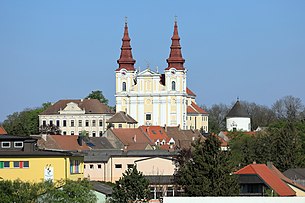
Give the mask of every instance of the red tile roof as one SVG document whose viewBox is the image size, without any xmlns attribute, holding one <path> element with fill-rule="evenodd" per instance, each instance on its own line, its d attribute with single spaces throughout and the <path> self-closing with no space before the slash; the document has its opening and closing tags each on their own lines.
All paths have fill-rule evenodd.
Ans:
<svg viewBox="0 0 305 203">
<path fill-rule="evenodd" d="M 76 135 L 47 135 L 46 139 L 45 141 L 42 137 L 37 143 L 39 147 L 39 148 L 46 149 L 51 149 L 67 151 L 76 151 L 89 150 L 90 148 L 90 146 L 89 148 L 83 140 L 82 145 L 82 146 L 79 145 L 77 141 L 78 136 Z"/>
<path fill-rule="evenodd" d="M 0 127 L 0 135 L 7 135 L 7 133 L 5 129 L 1 126 Z"/>
<path fill-rule="evenodd" d="M 187 107 L 187 113 L 196 114 L 208 114 L 206 111 L 201 108 L 196 104 L 193 102 L 192 102 L 190 106 Z"/>
<path fill-rule="evenodd" d="M 196 96 L 196 94 L 187 87 L 186 89 L 186 93 L 189 95 L 194 96 Z"/>
<path fill-rule="evenodd" d="M 280 196 L 294 196 L 297 194 L 284 182 L 273 172 L 264 164 L 251 164 L 235 172 L 235 174 L 242 175 L 249 175 L 247 174 L 257 175 L 272 189 Z"/>
<path fill-rule="evenodd" d="M 161 142 L 162 140 L 166 140 L 164 141 L 169 142 L 170 138 L 167 135 L 163 127 L 159 126 L 140 126 L 139 128 L 145 133 L 146 133 L 149 138 L 155 142 L 158 140 Z"/>
<path fill-rule="evenodd" d="M 130 128 L 113 128 L 115 129 L 111 129 L 111 130 L 116 137 L 124 144 L 122 145 L 128 145 L 130 149 L 131 145 L 143 144 L 147 144 L 145 145 L 140 145 L 143 146 L 147 146 L 148 144 L 153 146 L 154 144 L 143 132 L 141 129 L 137 128 L 136 129 Z"/>
</svg>

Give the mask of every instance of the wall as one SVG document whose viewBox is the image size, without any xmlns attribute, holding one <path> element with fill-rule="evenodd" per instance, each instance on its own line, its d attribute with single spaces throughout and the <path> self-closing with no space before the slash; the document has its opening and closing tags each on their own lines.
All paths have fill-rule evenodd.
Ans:
<svg viewBox="0 0 305 203">
<path fill-rule="evenodd" d="M 164 197 L 163 202 L 164 203 L 190 203 L 188 202 L 197 203 L 207 202 L 210 203 L 304 203 L 305 199 L 301 197 Z"/>
<path fill-rule="evenodd" d="M 76 180 L 79 178 L 83 178 L 83 158 L 75 158 L 81 162 L 80 169 L 80 174 L 70 174 L 70 163 L 69 158 L 59 157 L 42 157 L 40 158 L 36 157 L 32 158 L 26 157 L 20 157 L 18 158 L 0 158 L 0 161 L 10 161 L 10 168 L 4 168 L 0 169 L 0 177 L 6 180 L 12 180 L 19 179 L 23 181 L 28 181 L 39 182 L 44 180 L 45 174 L 45 167 L 49 167 L 53 168 L 53 174 L 54 180 L 58 180 L 67 178 L 69 179 Z M 29 161 L 29 168 L 14 168 L 13 161 Z"/>
<path fill-rule="evenodd" d="M 111 157 L 107 163 L 85 163 L 84 177 L 91 179 L 89 180 L 104 181 L 108 181 L 113 182 L 117 181 L 128 168 L 129 163 L 131 165 L 136 164 L 139 171 L 143 172 L 143 175 L 173 175 L 175 166 L 172 160 L 156 157 L 152 158 L 146 157 Z M 115 165 L 117 164 L 121 164 L 122 168 L 116 168 Z M 98 168 L 98 165 L 101 165 L 101 168 Z M 94 166 L 91 169 L 90 165 Z"/>
<path fill-rule="evenodd" d="M 228 131 L 233 131 L 233 126 L 236 125 L 236 130 L 241 131 L 251 131 L 251 122 L 250 118 L 240 117 L 237 117 L 233 118 L 227 118 L 226 121 L 226 126 Z"/>
</svg>

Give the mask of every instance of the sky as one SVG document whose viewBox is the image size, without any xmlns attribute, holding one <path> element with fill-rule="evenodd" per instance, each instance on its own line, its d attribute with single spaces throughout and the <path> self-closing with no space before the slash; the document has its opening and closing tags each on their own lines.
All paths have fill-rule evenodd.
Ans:
<svg viewBox="0 0 305 203">
<path fill-rule="evenodd" d="M 166 60 L 169 54 L 175 16 L 177 16 L 182 54 L 186 61 L 188 87 L 197 94 L 197 104 L 209 106 L 221 103 L 230 104 L 238 97 L 243 100 L 269 106 L 282 97 L 290 95 L 300 98 L 305 103 L 305 0 L 267 0 L 246 1 L 242 0 L 184 1 L 157 0 L 149 1 L 138 0 L 126 1 L 97 1 L 63 0 L 59 1 L 49 0 L 0 0 L 0 7 L 0 114 L 0 122 L 6 119 L 7 115 L 29 108 L 39 107 L 43 102 L 55 102 L 61 99 L 80 99 L 86 97 L 92 90 L 101 90 L 109 100 L 110 105 L 115 105 L 115 70 L 118 66 L 116 61 L 119 57 L 125 19 L 127 17 L 133 55 L 136 61 L 135 67 L 143 70 L 148 66 L 154 71 L 157 66 L 160 72 L 167 67 Z"/>
</svg>

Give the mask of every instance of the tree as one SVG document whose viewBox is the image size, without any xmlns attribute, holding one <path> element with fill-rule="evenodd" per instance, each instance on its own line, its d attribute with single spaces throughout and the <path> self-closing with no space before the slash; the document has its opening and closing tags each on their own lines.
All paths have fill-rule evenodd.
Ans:
<svg viewBox="0 0 305 203">
<path fill-rule="evenodd" d="M 301 117 L 304 111 L 305 111 L 304 106 L 300 98 L 298 98 L 291 96 L 286 96 L 278 100 L 272 105 L 272 109 L 276 115 L 278 119 L 289 119 L 287 120 L 305 119 Z"/>
<path fill-rule="evenodd" d="M 134 167 L 132 168 L 127 169 L 121 178 L 116 183 L 116 184 L 113 189 L 112 197 L 111 202 L 115 203 L 119 203 L 126 202 L 124 203 L 139 202 L 147 202 L 148 197 L 150 192 L 148 188 L 149 184 L 148 180 L 144 178 L 143 174 L 137 170 L 136 166 L 132 166 Z"/>
<path fill-rule="evenodd" d="M 209 132 L 218 133 L 221 131 L 226 130 L 225 118 L 229 111 L 230 110 L 228 106 L 224 104 L 215 104 L 210 108 L 208 109 L 209 117 Z"/>
<path fill-rule="evenodd" d="M 42 125 L 39 127 L 39 131 L 41 134 L 56 135 L 60 134 L 61 132 L 60 128 L 57 126 L 53 124 L 49 124 L 47 125 Z"/>
<path fill-rule="evenodd" d="M 176 175 L 177 184 L 182 186 L 187 196 L 227 196 L 234 195 L 238 194 L 239 188 L 237 180 L 235 176 L 236 175 L 232 175 L 233 170 L 233 166 L 230 162 L 230 152 L 221 151 L 220 146 L 220 141 L 216 137 L 212 135 L 208 135 L 206 140 L 199 139 L 192 145 L 193 149 L 192 148 L 190 159 L 188 159 L 183 156 L 178 157 L 179 161 L 177 159 L 178 167 Z M 188 156 L 188 153 L 183 152 Z"/>
<path fill-rule="evenodd" d="M 25 135 L 38 134 L 39 132 L 39 119 L 38 115 L 42 112 L 49 106 L 52 104 L 48 102 L 49 103 L 43 103 L 41 107 L 30 109 L 26 109 L 20 112 L 16 112 L 8 116 L 6 120 L 4 120 L 3 125 L 3 126 L 6 130 L 8 134 L 13 135 Z"/>
<path fill-rule="evenodd" d="M 108 99 L 105 98 L 102 92 L 103 91 L 97 90 L 96 91 L 92 91 L 86 98 L 86 99 L 90 98 L 91 99 L 97 99 L 102 103 L 106 105 L 108 105 Z"/>
<path fill-rule="evenodd" d="M 46 191 L 46 193 L 41 196 L 41 202 L 48 203 L 59 203 L 63 202 L 68 203 L 84 203 L 82 202 L 90 203 L 94 203 L 97 201 L 96 197 L 92 191 L 91 190 L 92 186 L 88 180 L 84 179 L 85 180 L 80 180 L 76 181 L 68 180 L 65 182 L 61 188 L 52 187 L 52 188 Z"/>
</svg>

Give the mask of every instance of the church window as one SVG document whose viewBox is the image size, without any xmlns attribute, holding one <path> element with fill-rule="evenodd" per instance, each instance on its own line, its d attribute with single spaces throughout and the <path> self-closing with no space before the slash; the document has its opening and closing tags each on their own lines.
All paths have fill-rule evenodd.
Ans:
<svg viewBox="0 0 305 203">
<path fill-rule="evenodd" d="M 58 120 L 56 120 L 56 126 L 59 127 L 60 125 L 60 121 Z"/>
<path fill-rule="evenodd" d="M 63 127 L 66 127 L 67 125 L 67 121 L 65 120 L 63 120 Z"/>
<path fill-rule="evenodd" d="M 74 120 L 71 120 L 71 127 L 74 127 Z"/>
<path fill-rule="evenodd" d="M 102 127 L 103 125 L 103 120 L 99 120 L 99 126 Z"/>
<path fill-rule="evenodd" d="M 85 122 L 85 126 L 88 127 L 89 125 L 89 120 L 86 120 Z"/>
<path fill-rule="evenodd" d="M 82 127 L 82 120 L 77 121 L 79 122 L 79 127 Z"/>
<path fill-rule="evenodd" d="M 176 89 L 176 85 L 175 81 L 172 81 L 172 91 L 175 91 Z"/>
<path fill-rule="evenodd" d="M 96 125 L 96 120 L 92 120 L 92 126 L 95 127 Z"/>
<path fill-rule="evenodd" d="M 123 82 L 122 85 L 122 91 L 126 91 L 126 82 Z"/>
</svg>

